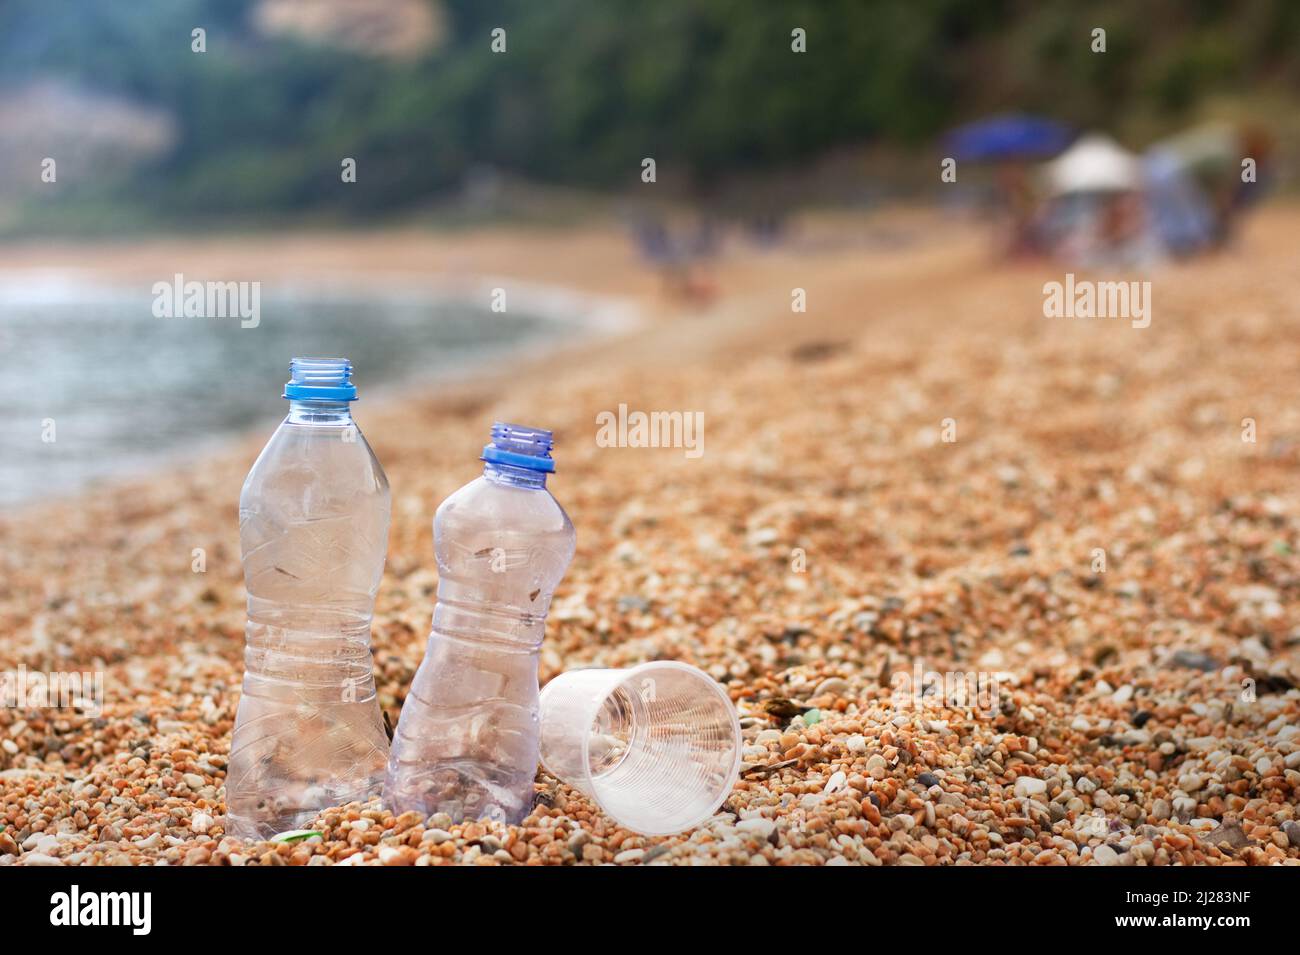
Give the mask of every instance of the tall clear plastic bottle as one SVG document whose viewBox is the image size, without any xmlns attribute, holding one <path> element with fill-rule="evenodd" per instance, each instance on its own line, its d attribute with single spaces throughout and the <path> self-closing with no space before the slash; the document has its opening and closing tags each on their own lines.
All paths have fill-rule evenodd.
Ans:
<svg viewBox="0 0 1300 955">
<path fill-rule="evenodd" d="M 575 551 L 575 533 L 567 514 L 546 488 L 546 475 L 554 470 L 551 431 L 497 423 L 483 452 L 484 474 L 447 498 L 437 510 L 433 529 L 439 577 L 438 600 L 426 652 L 406 699 L 394 737 L 383 797 L 392 812 L 448 813 L 454 820 L 485 818 L 517 823 L 530 811 L 538 756 L 538 658 L 550 601 Z"/>
<path fill-rule="evenodd" d="M 370 631 L 374 602 L 385 562 L 391 506 L 388 482 L 376 458 L 352 420 L 349 403 L 357 397 L 347 359 L 294 358 L 284 396 L 290 400 L 289 413 L 258 458 L 246 480 L 240 498 L 240 535 L 248 602 L 243 692 L 236 718 L 227 773 L 227 833 L 251 841 L 304 826 L 320 809 L 370 797 L 381 790 L 388 745 L 373 678 Z"/>
</svg>

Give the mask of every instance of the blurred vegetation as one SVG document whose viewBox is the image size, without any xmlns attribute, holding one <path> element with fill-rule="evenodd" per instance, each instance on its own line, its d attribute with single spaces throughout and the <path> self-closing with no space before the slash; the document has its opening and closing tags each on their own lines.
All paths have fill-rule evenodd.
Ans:
<svg viewBox="0 0 1300 955">
<path fill-rule="evenodd" d="M 178 126 L 173 149 L 97 193 L 93 184 L 70 188 L 77 205 L 41 200 L 41 218 L 54 229 L 114 220 L 113 205 L 130 209 L 132 220 L 183 222 L 187 217 L 382 216 L 408 210 L 460 188 L 476 168 L 569 188 L 624 191 L 639 184 L 641 157 L 656 157 L 660 182 L 685 194 L 706 194 L 724 180 L 809 161 L 848 144 L 886 143 L 913 149 L 955 122 L 998 110 L 1039 111 L 1082 126 L 1167 130 L 1189 121 L 1207 99 L 1270 94 L 1288 96 L 1300 86 L 1300 4 L 1290 0 L 1156 0 L 1083 4 L 1037 0 L 834 0 L 774 3 L 745 0 L 447 0 L 441 4 L 442 37 L 414 59 L 371 55 L 258 32 L 253 26 L 258 0 L 6 0 L 0 7 L 0 89 L 51 77 L 168 111 Z M 341 158 L 358 159 L 358 183 L 340 189 Z M 207 29 L 207 53 L 191 53 L 190 32 L 196 25 Z M 1097 25 L 1107 29 L 1107 53 L 1090 51 L 1090 32 Z M 497 26 L 507 30 L 507 54 L 492 53 L 490 33 Z M 792 28 L 807 31 L 807 54 L 791 53 Z"/>
</svg>

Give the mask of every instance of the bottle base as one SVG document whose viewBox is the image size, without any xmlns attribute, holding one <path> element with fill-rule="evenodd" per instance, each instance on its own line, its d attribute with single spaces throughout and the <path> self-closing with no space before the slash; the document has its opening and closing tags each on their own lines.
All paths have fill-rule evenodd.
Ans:
<svg viewBox="0 0 1300 955">
<path fill-rule="evenodd" d="M 390 772 L 384 787 L 383 805 L 396 815 L 413 810 L 426 817 L 441 813 L 448 815 L 453 823 L 486 820 L 508 824 L 519 824 L 533 807 L 532 775 L 522 782 L 516 774 L 486 772 L 479 766 L 436 765 L 404 768 L 397 772 Z"/>
</svg>

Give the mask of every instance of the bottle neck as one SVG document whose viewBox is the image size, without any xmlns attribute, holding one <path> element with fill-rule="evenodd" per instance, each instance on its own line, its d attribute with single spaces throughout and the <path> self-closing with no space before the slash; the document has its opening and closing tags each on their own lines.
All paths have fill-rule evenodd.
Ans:
<svg viewBox="0 0 1300 955">
<path fill-rule="evenodd" d="M 291 399 L 287 421 L 296 424 L 329 426 L 350 425 L 352 421 L 349 402 L 343 401 L 309 400 Z"/>
<path fill-rule="evenodd" d="M 545 489 L 547 473 L 526 468 L 516 467 L 495 462 L 484 462 L 484 476 L 493 483 L 529 489 Z"/>
</svg>

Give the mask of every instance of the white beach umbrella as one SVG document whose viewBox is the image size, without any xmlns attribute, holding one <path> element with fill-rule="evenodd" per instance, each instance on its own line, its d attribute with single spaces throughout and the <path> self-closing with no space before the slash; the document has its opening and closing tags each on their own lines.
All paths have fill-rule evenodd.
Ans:
<svg viewBox="0 0 1300 955">
<path fill-rule="evenodd" d="M 1128 191 L 1141 188 L 1141 169 L 1138 157 L 1104 134 L 1091 133 L 1084 136 L 1061 155 L 1045 165 L 1044 172 L 1048 190 L 1054 196 L 1076 193 Z"/>
</svg>

